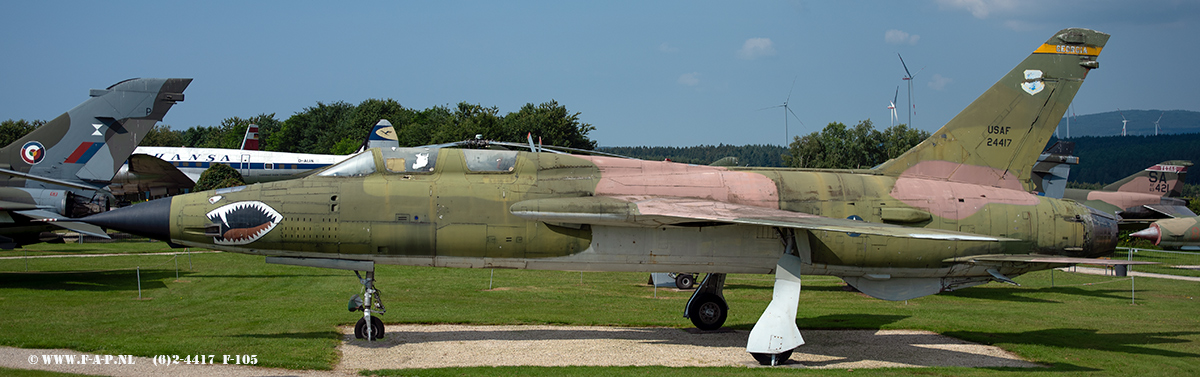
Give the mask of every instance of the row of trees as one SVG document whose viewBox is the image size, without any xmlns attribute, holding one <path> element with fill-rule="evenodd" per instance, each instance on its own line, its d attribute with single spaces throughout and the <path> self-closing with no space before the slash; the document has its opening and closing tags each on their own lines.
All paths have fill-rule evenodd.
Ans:
<svg viewBox="0 0 1200 377">
<path fill-rule="evenodd" d="M 788 153 L 782 157 L 786 166 L 798 168 L 870 168 L 898 156 L 930 136 L 930 132 L 911 128 L 904 124 L 892 126 L 881 132 L 875 129 L 870 119 L 860 122 L 850 129 L 840 122 L 829 123 L 821 132 L 814 132 L 803 137 L 797 136 L 789 146 Z"/>
<path fill-rule="evenodd" d="M 0 147 L 6 146 L 10 144 L 36 128 L 47 122 L 43 120 L 28 121 L 23 119 L 19 120 L 14 120 L 11 119 L 0 122 Z"/>
<path fill-rule="evenodd" d="M 648 146 L 632 147 L 599 147 L 598 151 L 647 160 L 670 160 L 676 162 L 703 165 L 709 164 L 726 157 L 736 157 L 739 165 L 761 167 L 783 167 L 783 154 L 787 151 L 784 147 L 773 145 L 750 145 L 738 146 L 721 144 L 716 146 L 706 145 L 687 147 L 652 147 Z"/>
<path fill-rule="evenodd" d="M 258 124 L 260 144 L 263 150 L 323 154 L 346 154 L 355 151 L 380 119 L 387 119 L 395 126 L 400 146 L 414 146 L 461 141 L 481 135 L 486 139 L 509 141 L 524 141 L 528 132 L 541 137 L 544 144 L 594 150 L 597 144 L 587 136 L 596 129 L 591 125 L 579 122 L 579 112 L 572 113 L 554 100 L 537 105 L 527 104 L 516 112 L 500 115 L 498 108 L 463 102 L 454 107 L 437 106 L 421 110 L 405 108 L 393 99 L 368 99 L 357 105 L 344 102 L 320 103 L 295 114 L 283 121 L 276 119 L 274 114 L 263 114 L 249 118 L 230 117 L 215 127 L 194 127 L 180 131 L 159 126 L 145 138 L 141 145 L 225 148 L 238 148 L 248 125 Z"/>
</svg>

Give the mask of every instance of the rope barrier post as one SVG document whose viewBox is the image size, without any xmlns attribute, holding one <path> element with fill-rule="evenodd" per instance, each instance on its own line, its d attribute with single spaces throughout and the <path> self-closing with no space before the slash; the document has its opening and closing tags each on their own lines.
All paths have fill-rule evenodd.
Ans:
<svg viewBox="0 0 1200 377">
<path fill-rule="evenodd" d="M 173 256 L 173 260 L 175 261 L 175 268 L 176 276 L 176 280 L 179 280 L 179 271 L 178 254 L 177 254 Z"/>
<path fill-rule="evenodd" d="M 491 276 L 489 280 L 489 290 L 491 290 L 493 285 L 494 277 L 494 269 L 492 269 L 491 272 Z"/>
<path fill-rule="evenodd" d="M 1134 276 L 1130 275 L 1131 285 L 1131 305 L 1136 305 L 1136 298 L 1135 287 Z"/>
<path fill-rule="evenodd" d="M 1055 286 L 1054 273 L 1055 269 L 1053 267 L 1051 270 L 1050 268 L 1051 282 L 1051 287 L 1054 288 Z"/>
<path fill-rule="evenodd" d="M 137 282 L 139 295 L 138 298 L 139 300 L 142 299 L 142 293 L 140 281 L 140 266 L 138 266 L 137 269 Z"/>
<path fill-rule="evenodd" d="M 185 248 L 185 253 L 186 251 L 189 258 L 189 271 L 192 271 L 192 253 L 190 252 L 190 248 Z"/>
</svg>

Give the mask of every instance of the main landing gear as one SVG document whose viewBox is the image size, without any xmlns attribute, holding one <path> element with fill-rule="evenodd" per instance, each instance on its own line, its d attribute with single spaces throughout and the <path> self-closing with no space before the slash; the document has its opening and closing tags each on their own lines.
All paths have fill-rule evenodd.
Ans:
<svg viewBox="0 0 1200 377">
<path fill-rule="evenodd" d="M 800 274 L 801 266 L 810 256 L 808 231 L 795 232 L 791 229 L 776 228 L 784 245 L 784 250 L 775 269 L 776 277 L 772 300 L 749 334 L 746 350 L 762 365 L 781 365 L 787 361 L 798 346 L 803 345 L 804 341 L 796 324 L 796 318 L 800 289 Z M 722 294 L 725 277 L 725 273 L 708 273 L 685 307 L 684 317 L 689 318 L 698 329 L 709 331 L 720 329 L 727 317 L 728 306 Z"/>
<path fill-rule="evenodd" d="M 361 310 L 364 317 L 359 319 L 355 326 L 355 330 L 354 334 L 356 339 L 366 339 L 372 341 L 382 339 L 385 333 L 385 328 L 383 322 L 377 317 L 371 315 L 373 310 L 380 314 L 387 312 L 383 304 L 378 291 L 374 286 L 374 271 L 367 271 L 365 279 L 356 269 L 355 273 L 363 286 L 364 290 L 361 296 L 357 295 L 352 296 L 348 305 L 348 308 L 350 312 Z"/>
<path fill-rule="evenodd" d="M 725 277 L 725 273 L 709 273 L 690 298 L 685 308 L 684 317 L 689 318 L 698 329 L 708 331 L 719 330 L 727 318 L 728 306 L 723 296 L 723 288 Z"/>
</svg>

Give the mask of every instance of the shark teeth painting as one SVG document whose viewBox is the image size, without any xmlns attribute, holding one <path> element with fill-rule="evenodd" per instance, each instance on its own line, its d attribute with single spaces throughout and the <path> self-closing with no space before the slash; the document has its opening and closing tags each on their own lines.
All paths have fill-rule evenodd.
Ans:
<svg viewBox="0 0 1200 377">
<path fill-rule="evenodd" d="M 266 204 L 258 201 L 243 201 L 222 206 L 207 213 L 207 218 L 220 226 L 220 236 L 214 236 L 214 242 L 219 245 L 244 245 L 256 241 L 276 227 L 282 221 L 282 215 Z"/>
</svg>

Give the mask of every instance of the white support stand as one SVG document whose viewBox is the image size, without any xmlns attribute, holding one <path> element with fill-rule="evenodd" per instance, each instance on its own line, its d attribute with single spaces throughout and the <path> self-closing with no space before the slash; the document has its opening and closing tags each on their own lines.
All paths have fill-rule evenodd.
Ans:
<svg viewBox="0 0 1200 377">
<path fill-rule="evenodd" d="M 799 257 L 785 253 L 777 263 L 776 276 L 772 300 L 750 333 L 748 338 L 747 351 L 753 354 L 770 355 L 778 355 L 786 353 L 790 356 L 790 351 L 805 343 L 796 324 L 796 317 L 801 285 L 800 273 L 802 261 Z M 777 365 L 787 359 L 776 360 L 772 356 L 771 365 Z"/>
</svg>

